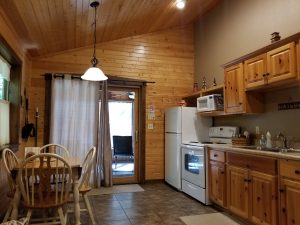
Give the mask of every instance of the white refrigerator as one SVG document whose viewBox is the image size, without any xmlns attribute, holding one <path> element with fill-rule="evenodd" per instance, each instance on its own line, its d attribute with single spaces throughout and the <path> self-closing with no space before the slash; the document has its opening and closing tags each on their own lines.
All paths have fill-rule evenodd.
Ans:
<svg viewBox="0 0 300 225">
<path fill-rule="evenodd" d="M 208 117 L 202 117 L 196 114 L 196 107 L 170 107 L 165 112 L 165 181 L 177 189 L 181 191 L 181 146 L 182 142 L 200 141 L 208 141 L 208 129 L 212 124 L 212 119 Z"/>
</svg>

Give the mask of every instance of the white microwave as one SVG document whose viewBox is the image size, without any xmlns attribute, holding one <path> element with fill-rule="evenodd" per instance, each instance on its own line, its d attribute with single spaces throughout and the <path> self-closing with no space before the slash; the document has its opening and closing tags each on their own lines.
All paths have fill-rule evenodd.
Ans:
<svg viewBox="0 0 300 225">
<path fill-rule="evenodd" d="M 213 95 L 202 96 L 197 98 L 197 111 L 200 112 L 213 111 L 218 110 L 222 110 L 224 109 L 223 96 L 220 94 L 211 94 Z"/>
</svg>

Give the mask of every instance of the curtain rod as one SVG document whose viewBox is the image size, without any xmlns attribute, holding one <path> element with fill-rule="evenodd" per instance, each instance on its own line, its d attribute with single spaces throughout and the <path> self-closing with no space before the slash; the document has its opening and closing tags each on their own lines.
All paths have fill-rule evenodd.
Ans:
<svg viewBox="0 0 300 225">
<path fill-rule="evenodd" d="M 57 77 L 64 79 L 65 76 L 71 76 L 71 79 L 79 79 L 83 80 L 81 78 L 82 74 L 70 73 L 47 73 L 40 76 L 46 77 L 44 76 L 51 75 L 52 77 L 52 74 L 54 78 L 58 78 Z M 126 82 L 143 83 L 151 83 L 153 84 L 157 82 L 150 81 L 146 81 L 130 80 L 123 80 L 121 77 L 120 79 L 116 78 L 109 78 L 109 82 L 110 81 Z M 109 75 L 107 76 L 109 77 Z"/>
</svg>

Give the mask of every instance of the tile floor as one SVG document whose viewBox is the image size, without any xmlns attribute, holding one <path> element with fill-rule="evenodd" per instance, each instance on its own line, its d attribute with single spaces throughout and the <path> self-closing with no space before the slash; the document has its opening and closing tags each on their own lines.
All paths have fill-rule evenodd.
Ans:
<svg viewBox="0 0 300 225">
<path fill-rule="evenodd" d="M 191 215 L 197 215 L 205 213 L 212 213 L 217 211 L 210 207 L 205 206 L 199 202 L 182 193 L 175 190 L 169 186 L 162 182 L 157 182 L 141 185 L 145 191 L 139 192 L 99 195 L 95 196 L 89 196 L 93 208 L 96 221 L 100 225 L 178 225 L 185 225 L 179 218 L 179 217 Z M 81 220 L 83 225 L 89 225 L 90 223 L 88 216 L 84 213 L 82 213 Z"/>
</svg>

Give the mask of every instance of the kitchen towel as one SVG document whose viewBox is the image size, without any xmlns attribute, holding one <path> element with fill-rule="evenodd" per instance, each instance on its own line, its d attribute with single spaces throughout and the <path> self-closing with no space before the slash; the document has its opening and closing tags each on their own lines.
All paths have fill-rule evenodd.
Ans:
<svg viewBox="0 0 300 225">
<path fill-rule="evenodd" d="M 225 215 L 221 213 L 211 213 L 209 214 L 203 214 L 199 215 L 189 216 L 180 217 L 181 220 L 187 225 L 242 225 L 242 223 L 238 223 L 234 221 Z"/>
</svg>

